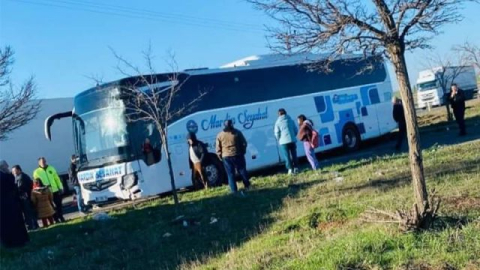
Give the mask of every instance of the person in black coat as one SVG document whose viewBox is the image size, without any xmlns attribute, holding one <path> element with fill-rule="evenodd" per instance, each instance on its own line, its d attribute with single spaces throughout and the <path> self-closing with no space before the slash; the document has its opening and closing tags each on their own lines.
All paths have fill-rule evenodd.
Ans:
<svg viewBox="0 0 480 270">
<path fill-rule="evenodd" d="M 459 135 L 461 136 L 465 136 L 466 134 L 466 129 L 464 117 L 465 113 L 465 95 L 463 91 L 464 90 L 459 89 L 457 85 L 456 84 L 452 84 L 449 99 L 455 118 L 460 130 Z"/>
<path fill-rule="evenodd" d="M 208 178 L 204 168 L 210 164 L 210 160 L 206 144 L 201 141 L 199 141 L 194 133 L 190 133 L 187 135 L 187 139 L 189 146 L 189 165 L 192 170 L 192 180 L 196 189 L 198 187 L 197 183 L 197 179 L 201 180 L 204 187 L 206 190 L 208 187 Z"/>
<path fill-rule="evenodd" d="M 36 216 L 32 206 L 31 198 L 31 194 L 33 187 L 33 182 L 29 176 L 23 172 L 19 165 L 12 166 L 12 173 L 15 178 L 15 182 L 17 186 L 21 203 L 23 213 L 28 230 L 33 230 L 38 229 L 38 225 Z"/>
<path fill-rule="evenodd" d="M 77 165 L 76 166 L 77 157 L 74 155 L 72 155 L 70 160 L 70 164 L 68 172 L 71 183 L 72 184 L 75 191 L 76 197 L 77 207 L 80 213 L 81 212 L 85 212 L 85 207 L 83 203 L 83 200 L 81 190 L 80 183 L 77 176 L 78 172 Z"/>
<path fill-rule="evenodd" d="M 25 225 L 24 219 L 22 213 L 20 200 L 14 177 L 9 171 L 8 164 L 3 159 L 0 162 L 0 242 L 3 247 L 7 248 L 20 247 L 25 245 L 29 241 L 29 237 Z"/>
<path fill-rule="evenodd" d="M 400 99 L 396 97 L 395 96 L 392 100 L 393 106 L 393 118 L 398 125 L 399 130 L 398 134 L 397 141 L 395 148 L 397 151 L 401 149 L 402 144 L 406 137 L 406 125 L 403 107 L 403 105 Z"/>
</svg>

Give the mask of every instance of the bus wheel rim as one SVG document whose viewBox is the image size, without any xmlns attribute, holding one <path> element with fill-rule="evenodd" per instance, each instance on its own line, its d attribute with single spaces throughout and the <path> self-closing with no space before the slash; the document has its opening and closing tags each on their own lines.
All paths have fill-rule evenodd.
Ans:
<svg viewBox="0 0 480 270">
<path fill-rule="evenodd" d="M 350 148 L 354 147 L 356 145 L 357 141 L 357 139 L 353 131 L 348 129 L 345 135 L 345 139 L 346 145 Z"/>
<path fill-rule="evenodd" d="M 213 165 L 210 165 L 206 167 L 205 170 L 207 174 L 207 179 L 208 177 L 209 182 L 213 182 L 211 181 L 214 180 L 218 179 L 218 172 L 217 168 Z"/>
</svg>

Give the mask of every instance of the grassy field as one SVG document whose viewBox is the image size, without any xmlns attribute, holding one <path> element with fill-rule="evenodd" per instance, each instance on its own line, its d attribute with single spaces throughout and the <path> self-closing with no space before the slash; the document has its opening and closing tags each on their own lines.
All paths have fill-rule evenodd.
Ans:
<svg viewBox="0 0 480 270">
<path fill-rule="evenodd" d="M 418 122 L 421 127 L 426 128 L 430 126 L 435 125 L 436 128 L 443 127 L 449 124 L 453 124 L 455 122 L 451 123 L 446 122 L 447 118 L 447 114 L 446 109 L 444 106 L 434 108 L 431 112 L 423 111 L 419 115 Z M 466 107 L 465 118 L 476 122 L 480 121 L 480 98 L 475 98 L 477 99 L 466 101 Z M 451 111 L 453 117 L 452 108 Z"/>
<path fill-rule="evenodd" d="M 391 155 L 337 164 L 324 168 L 321 174 L 306 171 L 294 177 L 281 174 L 253 179 L 254 188 L 244 197 L 229 196 L 227 187 L 180 194 L 181 206 L 176 210 L 168 197 L 110 213 L 113 220 L 95 221 L 90 216 L 30 234 L 31 242 L 27 247 L 16 250 L 0 250 L 0 269 L 260 269 L 480 269 L 480 141 L 448 147 L 435 146 L 424 151 L 424 161 L 429 189 L 435 189 L 442 200 L 440 216 L 433 231 L 413 233 L 401 233 L 394 224 L 365 223 L 361 221 L 361 214 L 370 207 L 389 210 L 411 207 L 413 202 L 406 154 Z M 469 111 L 479 113 L 470 117 L 478 117 L 480 110 L 478 106 Z M 179 215 L 183 215 L 183 219 L 175 220 Z"/>
</svg>

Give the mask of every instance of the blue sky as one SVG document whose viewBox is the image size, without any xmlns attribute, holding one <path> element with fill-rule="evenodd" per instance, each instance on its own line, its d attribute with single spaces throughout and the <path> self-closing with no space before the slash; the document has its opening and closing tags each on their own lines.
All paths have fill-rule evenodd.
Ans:
<svg viewBox="0 0 480 270">
<path fill-rule="evenodd" d="M 123 77 L 115 68 L 117 63 L 109 48 L 110 47 L 126 58 L 137 64 L 142 64 L 141 52 L 151 43 L 155 56 L 157 71 L 162 72 L 168 70 L 163 60 L 168 50 L 174 51 L 181 69 L 196 67 L 215 67 L 250 55 L 270 53 L 266 43 L 264 25 L 273 23 L 267 16 L 242 0 L 210 0 L 206 1 L 194 0 L 145 0 L 139 1 L 111 0 L 0 0 L 0 46 L 11 45 L 16 52 L 13 79 L 18 83 L 29 75 L 34 75 L 38 84 L 40 98 L 67 97 L 72 96 L 92 86 L 93 82 L 88 76 L 102 77 L 105 82 Z M 436 37 L 433 43 L 436 53 L 447 54 L 452 46 L 467 40 L 475 44 L 480 44 L 480 15 L 480 5 L 469 4 L 464 11 L 465 19 L 462 23 L 445 27 L 444 34 Z M 419 70 L 423 68 L 424 63 L 421 59 L 427 55 L 429 51 L 417 51 L 406 56 L 411 78 L 415 80 Z"/>
</svg>

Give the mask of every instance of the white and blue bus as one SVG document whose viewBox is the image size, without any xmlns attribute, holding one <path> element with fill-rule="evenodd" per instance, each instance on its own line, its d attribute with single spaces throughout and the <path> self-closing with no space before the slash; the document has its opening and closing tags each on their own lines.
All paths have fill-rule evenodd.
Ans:
<svg viewBox="0 0 480 270">
<path fill-rule="evenodd" d="M 214 155 L 216 135 L 222 130 L 224 120 L 232 119 L 236 128 L 242 131 L 248 142 L 246 158 L 249 172 L 281 163 L 283 158 L 280 154 L 273 130 L 279 108 L 284 108 L 293 119 L 302 113 L 312 120 L 320 135 L 320 146 L 318 152 L 341 147 L 351 150 L 357 149 L 361 141 L 381 136 L 396 128 L 396 124 L 392 118 L 392 88 L 385 64 L 381 58 L 372 57 L 365 59 L 355 55 L 345 56 L 331 64 L 332 71 L 327 73 L 309 70 L 312 62 L 321 63 L 322 55 L 303 54 L 291 56 L 276 55 L 256 56 L 237 61 L 217 69 L 204 69 L 186 70 L 179 73 L 178 80 L 185 80 L 173 106 L 180 106 L 197 97 L 200 89 L 208 89 L 206 95 L 185 115 L 168 124 L 168 139 L 176 184 L 179 189 L 192 186 L 192 179 L 188 161 L 188 148 L 186 137 L 188 132 L 195 132 L 198 139 L 208 143 L 210 152 Z M 159 135 L 152 123 L 126 121 L 124 101 L 120 97 L 123 87 L 140 79 L 130 77 L 89 89 L 77 95 L 74 100 L 74 109 L 70 112 L 56 114 L 46 119 L 46 136 L 50 140 L 50 127 L 54 119 L 69 117 L 73 119 L 75 149 L 78 156 L 79 178 L 85 204 L 94 204 L 112 200 L 130 200 L 171 191 L 168 166 L 163 154 Z M 221 163 L 217 162 L 207 168 L 209 182 L 218 183 L 222 174 Z M 142 150 L 142 145 L 147 137 L 155 149 L 154 162 L 148 162 Z M 146 77 L 154 77 L 156 82 L 168 82 L 169 74 L 155 74 Z M 298 147 L 300 156 L 304 156 L 303 147 Z"/>
</svg>

